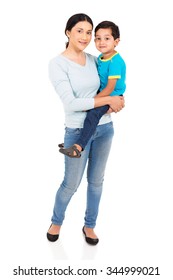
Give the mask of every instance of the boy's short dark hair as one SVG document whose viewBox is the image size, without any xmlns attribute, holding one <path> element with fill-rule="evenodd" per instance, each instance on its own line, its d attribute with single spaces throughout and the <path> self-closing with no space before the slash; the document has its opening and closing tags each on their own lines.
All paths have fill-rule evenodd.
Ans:
<svg viewBox="0 0 173 280">
<path fill-rule="evenodd" d="M 119 27 L 114 23 L 110 21 L 102 21 L 102 22 L 98 24 L 95 28 L 95 34 L 96 36 L 96 32 L 100 29 L 104 29 L 108 28 L 111 29 L 112 33 L 112 35 L 114 38 L 115 39 L 120 38 L 120 34 Z"/>
</svg>

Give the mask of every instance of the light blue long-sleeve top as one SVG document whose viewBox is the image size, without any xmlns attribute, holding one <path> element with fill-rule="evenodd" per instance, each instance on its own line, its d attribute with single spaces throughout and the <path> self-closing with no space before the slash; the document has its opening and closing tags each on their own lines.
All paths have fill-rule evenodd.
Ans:
<svg viewBox="0 0 173 280">
<path fill-rule="evenodd" d="M 86 114 L 86 110 L 94 108 L 94 97 L 97 93 L 100 86 L 100 82 L 97 70 L 97 58 L 85 52 L 86 58 L 86 64 L 83 66 L 74 62 L 62 55 L 59 55 L 53 58 L 49 63 L 49 77 L 64 106 L 65 118 L 65 126 L 72 128 L 82 128 Z M 106 114 L 100 119 L 99 125 L 107 123 L 111 121 L 110 114 Z"/>
</svg>

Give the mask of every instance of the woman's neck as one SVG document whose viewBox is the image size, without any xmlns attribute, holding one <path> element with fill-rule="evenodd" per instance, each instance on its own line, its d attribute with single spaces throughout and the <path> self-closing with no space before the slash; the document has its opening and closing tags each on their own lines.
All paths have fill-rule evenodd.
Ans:
<svg viewBox="0 0 173 280">
<path fill-rule="evenodd" d="M 77 51 L 73 49 L 69 48 L 68 48 L 61 54 L 63 55 L 69 59 L 81 65 L 85 65 L 86 63 L 86 57 L 84 52 L 82 51 Z"/>
</svg>

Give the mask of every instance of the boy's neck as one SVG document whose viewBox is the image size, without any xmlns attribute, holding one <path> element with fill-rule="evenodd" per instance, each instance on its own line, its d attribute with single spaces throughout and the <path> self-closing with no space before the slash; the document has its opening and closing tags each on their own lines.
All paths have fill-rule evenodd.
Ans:
<svg viewBox="0 0 173 280">
<path fill-rule="evenodd" d="M 118 51 L 114 50 L 110 53 L 108 53 L 102 54 L 102 59 L 108 59 L 112 57 L 115 53 L 118 53 L 116 52 Z"/>
</svg>

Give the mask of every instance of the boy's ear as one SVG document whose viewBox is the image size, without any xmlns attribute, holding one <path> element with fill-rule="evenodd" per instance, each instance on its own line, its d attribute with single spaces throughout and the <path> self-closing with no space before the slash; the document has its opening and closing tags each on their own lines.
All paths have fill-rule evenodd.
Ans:
<svg viewBox="0 0 173 280">
<path fill-rule="evenodd" d="M 117 46 L 120 41 L 120 38 L 116 38 L 118 39 L 115 39 L 114 43 L 115 41 L 115 48 Z"/>
</svg>

